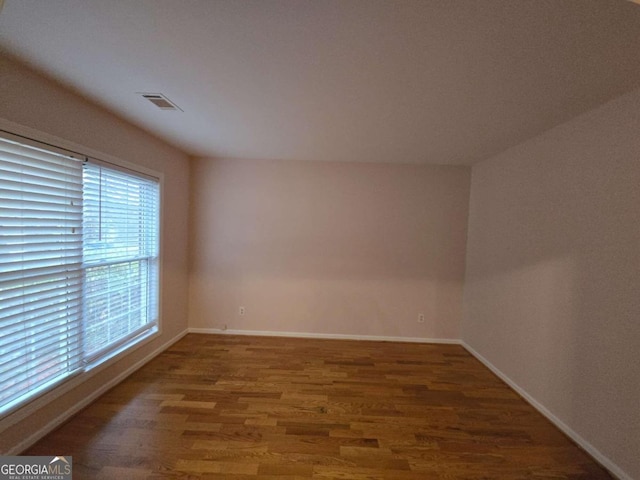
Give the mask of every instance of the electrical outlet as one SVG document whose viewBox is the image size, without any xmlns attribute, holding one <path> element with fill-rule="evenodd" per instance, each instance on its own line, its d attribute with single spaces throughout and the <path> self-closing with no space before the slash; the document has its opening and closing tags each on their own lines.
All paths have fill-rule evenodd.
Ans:
<svg viewBox="0 0 640 480">
<path fill-rule="evenodd" d="M 244 306 L 240 306 L 239 309 L 239 314 L 240 316 L 244 316 L 245 314 L 245 308 Z"/>
<path fill-rule="evenodd" d="M 418 316 L 418 323 L 425 323 L 425 315 L 422 313 L 421 312 Z"/>
</svg>

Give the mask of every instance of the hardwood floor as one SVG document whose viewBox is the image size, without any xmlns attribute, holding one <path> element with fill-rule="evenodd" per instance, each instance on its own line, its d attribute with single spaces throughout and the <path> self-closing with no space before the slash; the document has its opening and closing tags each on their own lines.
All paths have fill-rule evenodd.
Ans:
<svg viewBox="0 0 640 480">
<path fill-rule="evenodd" d="M 459 345 L 445 345 L 190 334 L 24 453 L 28 455 L 64 454 L 73 456 L 74 479 L 286 479 L 394 479 L 403 480 L 450 479 L 603 479 L 612 477 L 572 442 Z"/>
</svg>

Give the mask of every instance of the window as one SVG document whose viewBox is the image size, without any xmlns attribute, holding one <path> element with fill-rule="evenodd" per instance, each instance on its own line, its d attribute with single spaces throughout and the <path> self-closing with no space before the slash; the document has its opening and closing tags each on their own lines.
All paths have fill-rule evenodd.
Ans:
<svg viewBox="0 0 640 480">
<path fill-rule="evenodd" d="M 157 181 L 87 162 L 83 170 L 83 268 L 84 274 L 83 311 L 84 338 L 83 349 L 86 357 L 93 358 L 108 350 L 112 349 L 155 324 L 157 316 L 159 192 Z"/>
<path fill-rule="evenodd" d="M 14 136 L 2 134 L 0 138 L 0 413 L 8 412 L 61 382 L 157 330 L 158 315 L 159 209 L 159 179 Z"/>
</svg>

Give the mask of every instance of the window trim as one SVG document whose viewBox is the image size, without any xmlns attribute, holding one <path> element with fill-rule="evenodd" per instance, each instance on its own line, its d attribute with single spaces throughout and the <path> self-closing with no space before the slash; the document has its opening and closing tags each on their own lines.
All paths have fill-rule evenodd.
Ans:
<svg viewBox="0 0 640 480">
<path fill-rule="evenodd" d="M 153 331 L 157 329 L 160 298 L 158 294 L 159 289 L 152 293 L 153 304 L 146 303 L 152 312 L 153 320 L 145 322 L 141 327 L 129 332 L 125 335 L 91 352 L 86 351 L 83 360 L 85 366 L 99 363 L 102 359 L 110 356 L 113 351 L 117 351 L 121 347 L 135 342 L 137 338 L 141 337 L 149 330 Z M 153 255 L 148 252 L 140 256 L 129 256 L 123 257 L 119 254 L 116 259 L 109 255 L 105 258 L 101 254 L 96 258 L 87 259 L 84 255 L 87 244 L 83 244 L 83 259 L 81 267 L 82 275 L 86 282 L 88 272 L 96 268 L 115 266 L 115 267 L 136 262 L 147 262 L 147 268 L 151 268 L 154 272 L 148 271 L 149 276 L 154 274 L 156 281 L 160 281 L 157 274 L 160 262 L 159 251 L 154 248 Z M 157 196 L 157 201 L 160 202 L 160 184 L 158 178 L 153 177 L 127 169 L 115 168 L 111 165 L 107 165 L 103 162 L 96 161 L 89 157 L 85 163 L 89 163 L 91 170 L 95 168 L 108 170 L 106 177 L 114 175 L 118 178 L 117 182 L 122 181 L 121 175 L 125 175 L 128 183 L 133 176 L 137 181 L 149 182 L 154 185 L 153 189 Z M 156 207 L 154 211 L 158 216 L 158 224 L 153 223 L 152 228 L 159 227 L 151 235 L 157 240 L 153 243 L 159 247 L 160 228 L 159 230 L 160 209 Z M 84 302 L 83 307 L 83 312 L 87 312 L 86 308 L 89 302 Z M 85 185 L 83 181 L 83 190 L 86 194 Z M 147 302 L 150 300 L 147 291 Z M 88 287 L 85 282 L 83 288 Z M 106 201 L 113 201 L 113 198 Z M 88 167 L 84 164 L 83 168 Z M 84 343 L 83 347 L 88 346 Z M 98 249 L 103 253 L 102 249 Z"/>
<path fill-rule="evenodd" d="M 42 391 L 18 404 L 0 417 L 0 432 L 18 423 L 52 402 L 94 377 L 99 373 L 162 335 L 163 331 L 163 311 L 162 307 L 163 289 L 163 244 L 164 194 L 164 173 L 133 163 L 85 146 L 5 119 L 0 117 L 0 136 L 41 148 L 44 146 L 58 153 L 84 159 L 88 157 L 93 162 L 127 172 L 158 180 L 160 205 L 159 214 L 158 261 L 158 276 L 157 319 L 155 327 L 134 336 L 108 354 L 92 360 L 86 364 L 82 370 L 67 377 L 54 382 Z"/>
</svg>

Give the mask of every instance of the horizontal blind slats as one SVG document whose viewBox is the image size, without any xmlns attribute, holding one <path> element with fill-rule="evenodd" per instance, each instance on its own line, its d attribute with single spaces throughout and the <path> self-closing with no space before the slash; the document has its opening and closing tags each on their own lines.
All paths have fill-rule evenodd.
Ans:
<svg viewBox="0 0 640 480">
<path fill-rule="evenodd" d="M 18 182 L 26 186 L 31 185 L 35 185 L 63 189 L 75 190 L 82 185 L 80 178 L 74 176 L 72 168 L 63 171 L 59 170 L 53 170 L 42 168 L 25 168 L 25 164 L 14 164 L 7 162 L 0 162 L 0 170 L 4 171 L 3 178 L 8 181 Z"/>
<path fill-rule="evenodd" d="M 38 363 L 27 362 L 22 368 L 11 370 L 11 375 L 0 381 L 0 397 L 6 401 L 10 401 L 27 394 L 43 384 L 63 378 L 78 370 L 82 364 L 81 351 L 74 352 L 70 352 L 66 355 L 51 355 L 50 351 L 44 350 L 41 354 L 41 358 L 49 361 L 49 363 L 42 362 Z"/>
<path fill-rule="evenodd" d="M 32 269 L 44 268 L 51 266 L 56 266 L 58 267 L 67 265 L 72 266 L 80 263 L 81 257 L 81 253 L 74 252 L 73 250 L 65 250 L 61 252 L 56 252 L 56 255 L 49 253 L 40 257 L 24 254 L 21 259 L 16 259 L 17 255 L 9 257 L 5 260 L 0 260 L 0 279 L 6 273 L 9 278 L 11 274 L 19 276 Z M 65 262 L 65 265 L 60 265 L 62 258 Z"/>
<path fill-rule="evenodd" d="M 79 297 L 74 298 L 70 295 L 59 295 L 56 297 L 47 297 L 39 298 L 35 301 L 9 306 L 4 310 L 7 313 L 3 316 L 6 322 L 1 329 L 3 330 L 16 323 L 25 324 L 38 324 L 37 319 L 41 317 L 45 319 L 56 313 L 64 312 L 69 314 L 76 305 L 80 303 Z"/>
<path fill-rule="evenodd" d="M 2 226 L 2 235 L 4 240 L 8 242 L 19 242 L 27 238 L 32 239 L 36 241 L 41 238 L 50 238 L 54 236 L 58 239 L 59 232 L 59 228 L 55 226 L 51 227 L 37 226 L 14 226 L 12 227 Z"/>
<path fill-rule="evenodd" d="M 81 335 L 81 330 L 79 324 L 77 328 L 69 328 L 60 325 L 50 327 L 43 330 L 36 335 L 27 337 L 23 336 L 21 337 L 17 334 L 10 338 L 7 344 L 6 354 L 3 353 L 3 360 L 0 364 L 0 372 L 8 372 L 17 365 L 24 361 L 24 351 L 35 352 L 34 346 L 37 346 L 37 351 L 38 355 L 46 349 L 64 342 L 63 351 L 79 349 L 79 346 L 70 348 L 70 344 L 67 340 Z M 41 360 L 33 360 L 36 364 Z M 1 379 L 3 374 L 0 374 Z"/>
<path fill-rule="evenodd" d="M 2 316 L 0 327 L 0 412 L 11 402 L 33 390 L 65 376 L 76 370 L 81 363 L 81 315 L 82 209 L 82 163 L 74 158 L 0 138 L 0 309 Z"/>
<path fill-rule="evenodd" d="M 34 146 L 28 140 L 24 141 L 20 139 L 11 139 L 0 137 L 0 149 L 4 154 L 15 155 L 25 155 L 27 158 L 39 160 L 43 163 L 47 162 L 57 164 L 60 158 L 68 159 L 72 159 L 78 162 L 84 160 L 77 155 L 70 152 L 65 153 L 60 151 L 56 151 L 47 145 Z"/>
<path fill-rule="evenodd" d="M 32 268 L 19 271 L 3 271 L 0 268 L 0 284 L 5 284 L 5 282 L 11 282 L 12 285 L 17 281 L 23 281 L 36 282 L 45 281 L 49 279 L 57 278 L 61 273 L 69 275 L 75 275 L 81 264 L 81 262 L 77 262 L 60 265 L 61 264 L 47 264 Z"/>
<path fill-rule="evenodd" d="M 82 160 L 61 154 L 50 153 L 46 153 L 42 150 L 24 146 L 18 148 L 14 148 L 9 144 L 2 144 L 2 157 L 0 157 L 0 168 L 4 167 L 16 173 L 27 172 L 33 171 L 37 173 L 47 171 L 53 172 L 60 175 L 65 174 L 69 174 L 75 176 L 75 172 L 80 164 Z"/>
<path fill-rule="evenodd" d="M 66 275 L 63 277 L 58 276 L 49 278 L 45 280 L 37 282 L 33 282 L 29 285 L 25 285 L 21 280 L 8 281 L 3 283 L 3 288 L 0 292 L 0 302 L 8 302 L 1 304 L 9 306 L 13 302 L 21 300 L 23 296 L 38 292 L 41 292 L 42 295 L 51 295 L 55 292 L 60 293 L 70 288 L 77 290 L 82 280 L 81 276 L 77 272 L 73 275 Z"/>
<path fill-rule="evenodd" d="M 40 183 L 30 184 L 28 189 L 25 188 L 26 182 L 22 179 L 10 180 L 6 171 L 1 169 L 5 173 L 0 179 L 0 198 L 12 199 L 17 198 L 21 198 L 27 201 L 41 201 L 51 196 L 53 203 L 62 203 L 68 200 L 77 202 L 81 202 L 82 198 L 81 192 L 76 189 L 82 187 L 74 182 L 56 182 L 44 184 Z"/>
<path fill-rule="evenodd" d="M 81 238 L 73 239 L 69 241 L 60 240 L 54 237 L 38 239 L 27 238 L 31 241 L 26 242 L 24 238 L 20 241 L 11 241 L 11 238 L 5 238 L 6 243 L 3 245 L 0 244 L 0 255 L 11 255 L 30 254 L 41 253 L 45 251 L 50 252 L 54 251 L 57 252 L 74 251 L 77 247 L 82 245 Z"/>
</svg>

